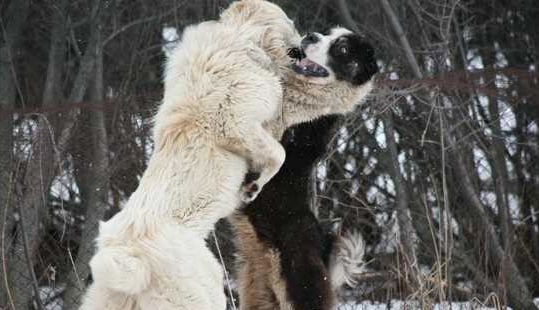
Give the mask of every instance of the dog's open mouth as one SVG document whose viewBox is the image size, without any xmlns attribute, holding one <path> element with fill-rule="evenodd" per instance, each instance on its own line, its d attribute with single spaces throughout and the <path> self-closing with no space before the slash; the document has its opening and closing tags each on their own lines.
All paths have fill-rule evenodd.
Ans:
<svg viewBox="0 0 539 310">
<path fill-rule="evenodd" d="M 299 74 L 312 77 L 325 77 L 330 76 L 328 72 L 325 68 L 318 64 L 312 61 L 307 58 L 303 58 L 303 59 L 295 61 L 292 66 L 294 71 Z"/>
<path fill-rule="evenodd" d="M 297 73 L 309 77 L 325 77 L 329 76 L 329 72 L 322 66 L 314 62 L 307 58 L 304 52 L 298 48 L 294 48 L 289 51 L 289 56 L 295 59 L 292 65 L 292 69 Z"/>
</svg>

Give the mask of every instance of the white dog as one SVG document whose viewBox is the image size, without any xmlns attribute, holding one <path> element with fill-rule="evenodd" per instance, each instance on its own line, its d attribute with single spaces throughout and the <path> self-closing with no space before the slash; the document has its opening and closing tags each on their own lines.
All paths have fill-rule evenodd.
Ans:
<svg viewBox="0 0 539 310">
<path fill-rule="evenodd" d="M 165 95 L 155 119 L 154 133 L 155 150 L 137 189 L 130 198 L 124 209 L 107 222 L 101 224 L 97 244 L 97 252 L 90 262 L 94 282 L 90 287 L 80 309 L 226 309 L 226 300 L 223 290 L 222 269 L 205 244 L 204 239 L 213 228 L 216 221 L 231 214 L 241 203 L 253 200 L 261 188 L 278 170 L 284 159 L 284 151 L 277 139 L 289 120 L 300 121 L 333 111 L 325 102 L 321 107 L 310 106 L 306 109 L 287 109 L 284 115 L 279 113 L 283 96 L 281 81 L 294 75 L 287 52 L 289 48 L 298 44 L 300 39 L 293 24 L 278 6 L 262 0 L 244 0 L 233 3 L 221 16 L 220 20 L 201 23 L 185 30 L 181 41 L 167 63 L 165 78 Z M 367 85 L 355 102 L 367 94 L 372 86 Z M 312 113 L 295 117 L 294 113 Z M 244 182 L 246 175 L 250 175 L 249 182 Z"/>
</svg>

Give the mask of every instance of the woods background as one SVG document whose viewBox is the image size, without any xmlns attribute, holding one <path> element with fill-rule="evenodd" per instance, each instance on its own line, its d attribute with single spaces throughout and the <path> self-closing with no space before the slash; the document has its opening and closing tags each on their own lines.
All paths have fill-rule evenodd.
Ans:
<svg viewBox="0 0 539 310">
<path fill-rule="evenodd" d="M 441 301 L 468 301 L 500 308 L 537 309 L 532 300 L 539 295 L 539 92 L 536 67 L 539 55 L 539 4 L 537 0 L 493 1 L 437 0 L 299 0 L 276 0 L 294 20 L 301 31 L 321 30 L 337 23 L 364 33 L 375 47 L 381 70 L 376 94 L 366 106 L 349 117 L 334 140 L 332 150 L 314 174 L 316 208 L 321 221 L 341 219 L 343 230 L 354 228 L 362 232 L 367 244 L 367 270 L 359 286 L 342 293 L 345 300 L 369 300 L 389 303 L 392 299 L 417 301 L 424 310 Z M 88 265 L 99 220 L 112 216 L 133 192 L 151 154 L 150 119 L 163 93 L 161 79 L 166 52 L 186 25 L 215 17 L 230 1 L 218 0 L 41 0 L 1 0 L 0 5 L 0 309 L 77 309 L 89 276 Z M 233 272 L 233 238 L 224 221 L 216 232 L 228 271 Z M 211 235 L 207 243 L 216 246 Z"/>
</svg>

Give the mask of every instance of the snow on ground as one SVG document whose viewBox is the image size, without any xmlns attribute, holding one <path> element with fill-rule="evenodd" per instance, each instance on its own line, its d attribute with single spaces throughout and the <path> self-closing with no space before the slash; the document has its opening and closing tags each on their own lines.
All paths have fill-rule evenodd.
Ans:
<svg viewBox="0 0 539 310">
<path fill-rule="evenodd" d="M 56 287 L 44 286 L 39 288 L 39 294 L 44 310 L 62 310 L 63 306 L 63 300 L 64 299 L 60 298 L 61 294 L 65 288 L 63 285 Z M 38 305 L 34 303 L 34 309 L 38 309 Z"/>
<path fill-rule="evenodd" d="M 360 303 L 351 302 L 339 305 L 338 310 L 420 310 L 422 309 L 418 302 L 411 301 L 407 302 L 397 300 L 393 300 L 388 303 L 381 303 L 368 301 L 364 301 Z M 451 303 L 447 303 L 437 304 L 434 306 L 434 310 L 495 310 L 495 308 L 487 307 L 483 306 L 479 303 L 465 302 L 453 302 Z M 536 303 L 539 303 L 539 297 L 536 301 Z M 507 308 L 507 310 L 511 310 L 511 308 Z"/>
<path fill-rule="evenodd" d="M 340 304 L 337 309 L 340 310 L 422 310 L 418 302 L 414 301 L 409 301 L 405 302 L 400 300 L 392 300 L 389 302 L 383 303 L 370 301 L 366 300 L 361 302 L 350 301 Z M 40 297 L 45 310 L 63 310 L 63 301 L 61 297 L 61 294 L 65 288 L 64 284 L 54 287 L 44 286 L 40 288 Z M 477 302 L 454 302 L 450 303 L 444 302 L 444 303 L 435 305 L 433 310 L 496 310 L 492 307 L 486 307 Z M 230 279 L 230 283 L 231 289 L 236 290 L 237 288 L 237 283 L 234 279 Z M 539 309 L 539 296 L 534 299 L 535 304 Z M 513 310 L 509 307 L 503 310 Z M 37 309 L 37 305 L 34 304 L 34 309 Z M 235 300 L 236 305 L 239 300 Z M 234 310 L 234 308 L 229 307 L 229 309 Z"/>
</svg>

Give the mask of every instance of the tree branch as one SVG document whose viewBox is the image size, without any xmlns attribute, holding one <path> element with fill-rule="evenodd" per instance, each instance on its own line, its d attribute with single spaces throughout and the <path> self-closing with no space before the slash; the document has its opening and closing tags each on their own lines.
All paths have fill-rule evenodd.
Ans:
<svg viewBox="0 0 539 310">
<path fill-rule="evenodd" d="M 422 79 L 423 77 L 420 67 L 415 57 L 412 49 L 402 27 L 398 18 L 389 4 L 388 0 L 380 0 L 380 2 L 384 11 L 389 18 L 393 28 L 399 40 L 404 51 L 409 64 L 416 78 Z"/>
<path fill-rule="evenodd" d="M 343 19 L 345 26 L 357 33 L 360 33 L 360 30 L 357 24 L 352 17 L 347 3 L 346 0 L 338 0 L 337 5 L 338 3 L 339 10 Z"/>
</svg>

